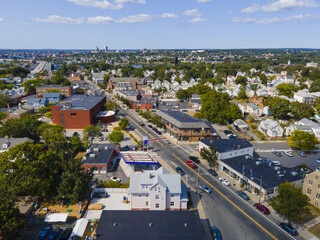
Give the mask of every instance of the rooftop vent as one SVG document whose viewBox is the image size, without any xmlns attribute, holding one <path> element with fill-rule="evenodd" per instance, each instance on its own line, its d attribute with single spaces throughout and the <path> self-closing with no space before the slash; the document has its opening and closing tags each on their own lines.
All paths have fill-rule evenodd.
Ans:
<svg viewBox="0 0 320 240">
<path fill-rule="evenodd" d="M 153 225 L 153 223 L 149 223 L 149 227 L 152 227 Z"/>
<path fill-rule="evenodd" d="M 184 223 L 184 227 L 188 227 L 188 223 Z"/>
<path fill-rule="evenodd" d="M 99 152 L 99 150 L 101 149 L 97 148 L 92 149 L 95 151 L 93 152 Z"/>
<path fill-rule="evenodd" d="M 106 145 L 104 149 L 107 150 L 108 150 L 108 147 Z"/>
<path fill-rule="evenodd" d="M 290 173 L 294 176 L 298 176 L 298 172 L 294 171 L 293 171 Z"/>
<path fill-rule="evenodd" d="M 95 158 L 97 156 L 94 154 L 90 154 L 89 157 L 91 157 Z"/>
<path fill-rule="evenodd" d="M 86 152 L 89 153 L 92 151 L 89 149 L 87 149 Z"/>
</svg>

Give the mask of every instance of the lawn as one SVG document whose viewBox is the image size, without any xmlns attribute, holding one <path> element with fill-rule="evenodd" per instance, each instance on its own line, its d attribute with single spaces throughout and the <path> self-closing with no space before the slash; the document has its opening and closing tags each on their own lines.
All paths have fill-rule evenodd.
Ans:
<svg viewBox="0 0 320 240">
<path fill-rule="evenodd" d="M 296 222 L 299 224 L 303 224 L 315 218 L 320 216 L 320 209 L 317 208 L 312 205 L 310 205 L 309 203 L 308 208 L 310 211 L 311 212 L 304 213 L 302 216 L 301 220 Z"/>
<path fill-rule="evenodd" d="M 310 232 L 319 238 L 320 238 L 320 223 L 319 223 L 315 225 L 309 229 L 307 230 Z"/>
</svg>

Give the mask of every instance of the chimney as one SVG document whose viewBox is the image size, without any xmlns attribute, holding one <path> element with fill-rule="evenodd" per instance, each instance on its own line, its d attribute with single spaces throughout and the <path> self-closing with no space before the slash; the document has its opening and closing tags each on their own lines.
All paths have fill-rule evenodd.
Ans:
<svg viewBox="0 0 320 240">
<path fill-rule="evenodd" d="M 61 82 L 60 86 L 62 87 L 63 85 Z"/>
<path fill-rule="evenodd" d="M 153 177 L 152 173 L 150 173 L 149 178 L 151 179 Z"/>
<path fill-rule="evenodd" d="M 18 105 L 19 110 L 20 109 L 22 109 L 22 104 L 20 102 Z"/>
</svg>

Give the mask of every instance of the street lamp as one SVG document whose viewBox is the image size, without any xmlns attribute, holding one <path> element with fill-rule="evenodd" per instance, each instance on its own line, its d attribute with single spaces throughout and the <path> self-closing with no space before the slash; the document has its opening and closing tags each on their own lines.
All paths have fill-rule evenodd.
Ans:
<svg viewBox="0 0 320 240">
<path fill-rule="evenodd" d="M 259 205 L 261 202 L 261 196 L 262 182 L 263 184 L 262 179 L 262 174 L 260 180 L 259 178 L 251 177 L 252 181 L 254 179 L 256 179 L 260 181 L 259 190 Z"/>
</svg>

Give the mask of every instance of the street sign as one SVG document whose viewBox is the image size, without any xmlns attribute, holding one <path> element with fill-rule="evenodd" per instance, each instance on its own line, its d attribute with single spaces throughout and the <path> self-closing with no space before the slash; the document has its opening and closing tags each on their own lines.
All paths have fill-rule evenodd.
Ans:
<svg viewBox="0 0 320 240">
<path fill-rule="evenodd" d="M 143 138 L 143 144 L 144 146 L 148 146 L 148 138 L 149 137 L 145 136 Z"/>
</svg>

